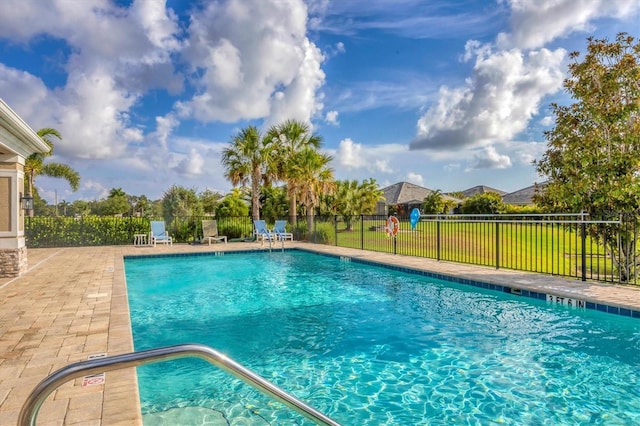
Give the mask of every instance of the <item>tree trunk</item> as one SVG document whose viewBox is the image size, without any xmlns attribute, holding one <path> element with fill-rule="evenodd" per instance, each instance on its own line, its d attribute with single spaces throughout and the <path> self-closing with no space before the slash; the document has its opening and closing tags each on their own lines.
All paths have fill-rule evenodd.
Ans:
<svg viewBox="0 0 640 426">
<path fill-rule="evenodd" d="M 294 230 L 297 223 L 297 201 L 295 193 L 290 194 L 290 204 L 289 209 L 290 223 L 294 226 Z"/>
<path fill-rule="evenodd" d="M 312 207 L 307 207 L 307 241 L 311 241 L 313 231 L 314 217 L 314 208 Z"/>
</svg>

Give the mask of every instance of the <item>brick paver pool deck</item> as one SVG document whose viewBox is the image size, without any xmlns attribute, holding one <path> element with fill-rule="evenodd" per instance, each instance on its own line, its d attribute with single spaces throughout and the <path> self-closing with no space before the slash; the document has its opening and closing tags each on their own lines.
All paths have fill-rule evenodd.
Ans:
<svg viewBox="0 0 640 426">
<path fill-rule="evenodd" d="M 133 347 L 124 273 L 123 255 L 181 253 L 257 249 L 269 249 L 257 243 L 231 243 L 211 245 L 181 245 L 149 247 L 119 246 L 43 249 L 28 249 L 29 271 L 17 279 L 0 279 L 0 425 L 16 424 L 21 406 L 34 387 L 44 378 L 57 369 L 97 354 L 117 355 L 134 351 Z M 297 247 L 309 250 L 428 271 L 473 280 L 583 300 L 640 311 L 640 288 L 566 279 L 545 275 L 442 262 L 421 258 L 294 242 L 286 242 L 285 247 Z M 63 385 L 51 394 L 38 413 L 38 425 L 142 425 L 135 370 L 130 368 L 106 373 L 105 384 L 82 386 L 83 379 L 76 379 Z"/>
</svg>

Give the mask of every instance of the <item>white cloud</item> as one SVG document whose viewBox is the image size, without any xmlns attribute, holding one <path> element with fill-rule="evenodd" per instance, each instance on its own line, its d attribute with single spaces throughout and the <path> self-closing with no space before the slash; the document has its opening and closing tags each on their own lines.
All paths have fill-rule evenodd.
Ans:
<svg viewBox="0 0 640 426">
<path fill-rule="evenodd" d="M 425 187 L 425 182 L 423 177 L 420 173 L 409 172 L 406 177 L 406 181 L 413 184 Z"/>
<path fill-rule="evenodd" d="M 181 88 L 181 80 L 175 75 L 170 55 L 180 49 L 181 45 L 176 36 L 179 30 L 175 16 L 165 9 L 164 3 L 151 0 L 136 0 L 129 9 L 120 8 L 102 0 L 88 0 L 80 2 L 54 1 L 46 9 L 37 1 L 9 0 L 3 4 L 3 12 L 0 16 L 0 35 L 12 41 L 26 42 L 43 34 L 64 40 L 70 48 L 70 53 L 63 66 L 67 73 L 64 86 L 49 90 L 40 79 L 0 65 L 0 81 L 7 84 L 2 96 L 34 127 L 56 127 L 64 138 L 56 144 L 56 152 L 69 158 L 100 159 L 116 158 L 124 156 L 130 143 L 137 143 L 143 140 L 143 129 L 130 125 L 130 112 L 147 89 L 159 87 L 175 92 Z M 20 99 L 31 99 L 30 104 Z"/>
<path fill-rule="evenodd" d="M 340 165 L 350 168 L 360 168 L 366 166 L 366 162 L 362 156 L 362 145 L 354 143 L 351 139 L 348 138 L 341 141 L 339 145 L 338 151 L 336 156 L 338 161 Z"/>
<path fill-rule="evenodd" d="M 331 125 L 335 126 L 339 126 L 338 115 L 339 115 L 338 111 L 332 110 L 333 111 L 328 111 L 325 116 L 325 122 Z"/>
<path fill-rule="evenodd" d="M 181 112 L 204 122 L 215 121 L 232 122 L 243 119 L 258 119 L 265 118 L 271 123 L 290 118 L 308 121 L 322 109 L 321 94 L 317 93 L 324 82 L 325 76 L 320 66 L 324 59 L 322 53 L 306 36 L 307 8 L 302 0 L 254 0 L 248 1 L 230 0 L 225 2 L 209 2 L 203 10 L 193 15 L 189 29 L 189 46 L 185 51 L 185 56 L 189 61 L 192 70 L 199 73 L 194 81 L 199 91 L 190 101 L 182 102 L 177 105 Z"/>
<path fill-rule="evenodd" d="M 448 8 L 444 7 L 441 1 L 429 2 L 410 0 L 356 0 L 342 1 L 316 0 L 306 0 L 309 7 L 310 17 L 310 28 L 328 33 L 347 35 L 351 36 L 361 32 L 371 31 L 388 33 L 408 38 L 449 38 L 452 33 L 459 34 L 476 34 L 483 33 L 496 24 L 496 13 L 483 8 L 475 13 L 469 8 L 462 8 L 460 13 L 448 13 Z"/>
<path fill-rule="evenodd" d="M 374 167 L 374 169 L 379 171 L 382 173 L 389 174 L 393 172 L 393 170 L 390 165 L 388 159 L 377 159 L 373 161 Z"/>
<path fill-rule="evenodd" d="M 346 52 L 346 48 L 343 42 L 338 42 L 333 45 L 329 46 L 324 49 L 324 53 L 326 58 L 332 58 L 338 55 L 342 54 Z"/>
<path fill-rule="evenodd" d="M 527 0 L 501 0 L 511 5 L 511 22 L 512 34 L 499 36 L 499 42 L 509 46 L 516 46 L 520 48 L 531 49 L 538 48 L 555 39 L 577 31 L 582 32 L 592 31 L 591 21 L 596 18 L 605 17 L 623 18 L 631 16 L 640 9 L 640 3 L 636 0 L 539 0 L 534 2 Z"/>
<path fill-rule="evenodd" d="M 341 90 L 332 96 L 332 106 L 343 112 L 358 112 L 366 110 L 389 107 L 406 110 L 414 110 L 420 108 L 429 99 L 438 93 L 438 88 L 423 75 L 419 75 L 398 71 L 392 76 L 398 81 L 375 81 L 369 80 L 351 82 L 349 87 Z"/>
<path fill-rule="evenodd" d="M 551 41 L 577 31 L 586 31 L 595 18 L 634 16 L 640 9 L 640 3 L 636 0 L 544 0 L 533 2 L 526 0 L 498 0 L 511 8 L 511 32 L 500 33 L 493 44 L 469 40 L 466 44 L 462 61 L 475 60 L 472 76 L 468 78 L 464 86 L 454 87 L 441 87 L 438 102 L 430 107 L 417 123 L 417 134 L 411 145 L 411 149 L 458 149 L 464 147 L 480 147 L 511 140 L 524 130 L 537 113 L 544 98 L 560 90 L 564 76 L 565 49 L 550 50 L 542 47 Z"/>
<path fill-rule="evenodd" d="M 0 63 L 0 92 L 1 96 L 9 105 L 14 110 L 20 115 L 37 130 L 40 122 L 39 127 L 53 127 L 50 125 L 45 125 L 51 118 L 51 107 L 55 108 L 58 106 L 55 98 L 50 97 L 48 90 L 42 80 L 26 72 L 8 67 Z"/>
<path fill-rule="evenodd" d="M 465 170 L 468 171 L 474 169 L 503 169 L 511 167 L 511 160 L 508 155 L 499 154 L 493 146 L 487 146 L 474 154 L 473 163 Z"/>
<path fill-rule="evenodd" d="M 488 45 L 467 44 L 468 50 L 473 50 L 476 57 L 472 78 L 469 78 L 465 87 L 452 88 L 442 87 L 438 103 L 430 108 L 418 121 L 418 132 L 411 144 L 411 149 L 447 149 L 452 150 L 464 147 L 476 147 L 509 140 L 525 129 L 529 121 L 538 111 L 540 103 L 543 97 L 560 89 L 563 80 L 562 67 L 565 52 L 562 48 L 554 51 L 543 49 L 537 51 L 523 52 L 518 49 L 494 52 Z"/>
<path fill-rule="evenodd" d="M 451 163 L 443 165 L 443 168 L 445 171 L 450 172 L 460 170 L 461 166 L 461 164 L 459 163 Z"/>
<path fill-rule="evenodd" d="M 191 149 L 188 155 L 183 158 L 174 168 L 175 171 L 180 174 L 193 177 L 201 175 L 204 173 L 203 167 L 205 163 L 204 159 L 200 153 L 195 149 Z"/>
<path fill-rule="evenodd" d="M 546 142 L 516 142 L 511 144 L 513 148 L 512 152 L 510 153 L 511 157 L 516 159 L 520 164 L 527 165 L 531 165 L 536 160 L 540 160 L 548 147 Z"/>
<path fill-rule="evenodd" d="M 105 187 L 99 182 L 94 181 L 90 180 L 88 181 L 82 181 L 81 184 L 82 188 L 88 190 L 93 193 L 96 194 L 95 199 L 101 199 L 107 197 L 109 193 L 110 189 Z"/>
<path fill-rule="evenodd" d="M 547 127 L 552 125 L 553 123 L 554 125 L 555 118 L 552 116 L 548 115 L 544 117 L 538 122 L 541 124 L 541 125 Z"/>
<path fill-rule="evenodd" d="M 334 159 L 339 165 L 348 169 L 363 169 L 373 173 L 383 173 L 388 174 L 393 172 L 389 159 L 391 158 L 389 154 L 394 151 L 398 153 L 407 151 L 406 146 L 395 145 L 395 144 L 375 146 L 367 146 L 365 150 L 363 145 L 358 143 L 353 142 L 349 137 L 341 141 L 337 151 L 334 156 Z"/>
</svg>

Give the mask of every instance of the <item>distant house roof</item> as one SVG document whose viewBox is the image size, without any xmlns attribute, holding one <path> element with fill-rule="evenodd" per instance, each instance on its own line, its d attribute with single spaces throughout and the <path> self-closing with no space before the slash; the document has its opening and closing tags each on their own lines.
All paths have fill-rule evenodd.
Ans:
<svg viewBox="0 0 640 426">
<path fill-rule="evenodd" d="M 382 189 L 387 205 L 410 204 L 420 204 L 425 200 L 423 199 L 435 191 L 411 183 L 405 182 L 400 182 Z M 444 194 L 442 194 L 443 199 L 451 200 L 457 203 L 462 201 L 458 199 Z"/>
<path fill-rule="evenodd" d="M 504 203 L 508 204 L 517 205 L 533 205 L 533 195 L 535 194 L 536 186 L 534 183 L 534 185 L 512 192 L 507 194 L 502 197 Z M 541 184 L 536 185 L 539 187 Z"/>
<path fill-rule="evenodd" d="M 502 196 L 508 193 L 507 192 L 497 189 L 482 185 L 480 185 L 461 191 L 462 195 L 466 198 L 481 194 L 490 193 L 496 193 Z"/>
</svg>

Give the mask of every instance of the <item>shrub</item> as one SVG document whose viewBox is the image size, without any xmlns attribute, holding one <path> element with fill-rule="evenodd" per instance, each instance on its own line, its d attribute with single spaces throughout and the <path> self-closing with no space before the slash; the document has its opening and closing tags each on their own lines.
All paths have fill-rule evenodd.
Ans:
<svg viewBox="0 0 640 426">
<path fill-rule="evenodd" d="M 335 230 L 333 224 L 324 222 L 314 224 L 315 228 L 309 240 L 316 243 L 327 244 L 332 244 L 335 240 Z M 306 232 L 306 226 L 305 229 Z"/>
</svg>

